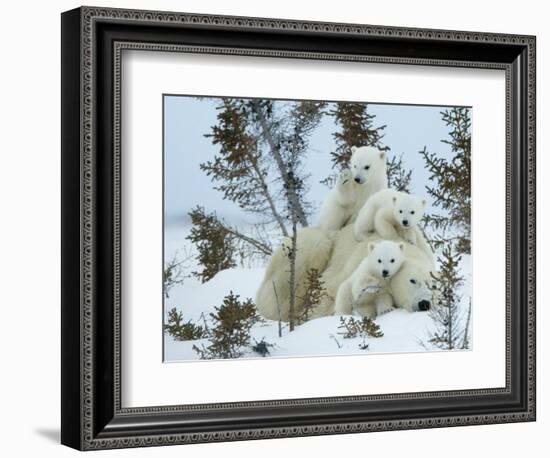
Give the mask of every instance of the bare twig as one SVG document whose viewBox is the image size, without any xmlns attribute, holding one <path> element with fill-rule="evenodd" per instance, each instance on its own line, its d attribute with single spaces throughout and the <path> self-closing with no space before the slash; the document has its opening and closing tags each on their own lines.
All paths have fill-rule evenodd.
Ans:
<svg viewBox="0 0 550 458">
<path fill-rule="evenodd" d="M 470 347 L 469 338 L 469 330 L 471 318 L 472 307 L 471 298 L 470 300 L 467 315 L 464 330 L 463 338 L 461 348 L 463 349 L 467 349 Z"/>
<path fill-rule="evenodd" d="M 292 226 L 292 238 L 291 243 L 292 245 L 289 252 L 290 270 L 290 280 L 289 278 L 290 286 L 289 311 L 289 329 L 291 332 L 294 330 L 295 320 L 295 313 L 296 291 L 296 262 L 297 240 L 297 228 L 296 219 L 297 218 L 293 217 Z"/>
<path fill-rule="evenodd" d="M 189 268 L 189 263 L 193 257 L 193 255 L 190 251 L 186 250 L 183 259 L 178 260 L 179 251 L 175 253 L 170 261 L 166 262 L 163 272 L 163 284 L 164 294 L 166 298 L 169 298 L 169 291 L 175 286 L 181 285 L 185 280 L 191 276 L 191 274 L 185 271 Z"/>
<path fill-rule="evenodd" d="M 271 247 L 257 240 L 242 233 L 236 229 L 230 226 L 223 225 L 224 230 L 225 230 L 230 234 L 241 240 L 242 240 L 250 244 L 256 248 L 265 255 L 269 256 L 273 253 Z"/>
<path fill-rule="evenodd" d="M 339 349 L 343 348 L 342 347 L 342 346 L 336 337 L 332 334 L 330 334 L 329 337 L 335 341 Z"/>
<path fill-rule="evenodd" d="M 279 213 L 276 207 L 273 197 L 272 197 L 267 184 L 263 175 L 257 163 L 255 160 L 251 160 L 252 165 L 256 175 L 256 178 L 265 197 L 271 212 L 275 220 L 279 226 L 283 235 L 286 237 L 288 236 L 288 232 L 282 217 Z"/>
<path fill-rule="evenodd" d="M 282 336 L 282 327 L 281 312 L 279 300 L 276 287 L 274 281 L 272 281 L 274 293 L 275 294 L 276 302 L 278 313 L 278 335 L 280 339 Z"/>
</svg>

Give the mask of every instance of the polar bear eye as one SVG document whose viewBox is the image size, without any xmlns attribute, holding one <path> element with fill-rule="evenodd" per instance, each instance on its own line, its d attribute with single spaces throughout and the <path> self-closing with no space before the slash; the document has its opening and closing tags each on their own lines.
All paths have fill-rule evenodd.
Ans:
<svg viewBox="0 0 550 458">
<path fill-rule="evenodd" d="M 417 283 L 415 279 L 410 279 L 410 281 L 412 284 L 416 284 Z"/>
<path fill-rule="evenodd" d="M 381 263 L 382 262 L 381 259 L 378 259 L 378 263 Z"/>
<path fill-rule="evenodd" d="M 401 210 L 399 210 L 399 213 L 402 214 L 404 212 Z"/>
<path fill-rule="evenodd" d="M 367 166 L 364 167 L 365 170 L 367 170 L 371 167 L 367 165 Z"/>
<path fill-rule="evenodd" d="M 392 258 L 390 262 L 393 263 L 396 261 L 393 259 Z"/>
<path fill-rule="evenodd" d="M 411 210 L 411 214 L 415 214 L 415 213 L 414 209 L 412 212 Z"/>
</svg>

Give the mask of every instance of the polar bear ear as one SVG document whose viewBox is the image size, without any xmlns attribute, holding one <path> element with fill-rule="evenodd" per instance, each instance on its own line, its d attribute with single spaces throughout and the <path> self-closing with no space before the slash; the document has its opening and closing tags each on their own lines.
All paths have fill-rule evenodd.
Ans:
<svg viewBox="0 0 550 458">
<path fill-rule="evenodd" d="M 385 151 L 381 151 L 379 155 L 380 159 L 384 159 L 385 157 Z"/>
<path fill-rule="evenodd" d="M 404 249 L 404 243 L 402 242 L 398 244 L 399 247 L 402 252 Z"/>
<path fill-rule="evenodd" d="M 397 197 L 395 196 L 393 196 L 392 199 L 393 204 L 395 205 L 397 200 Z"/>
<path fill-rule="evenodd" d="M 376 245 L 374 242 L 370 242 L 368 245 L 368 253 L 371 253 L 374 249 Z"/>
<path fill-rule="evenodd" d="M 422 199 L 421 202 L 423 207 L 425 207 L 427 202 L 426 203 L 426 199 Z"/>
<path fill-rule="evenodd" d="M 351 153 L 352 155 L 356 152 L 357 148 L 356 146 L 351 146 Z"/>
</svg>

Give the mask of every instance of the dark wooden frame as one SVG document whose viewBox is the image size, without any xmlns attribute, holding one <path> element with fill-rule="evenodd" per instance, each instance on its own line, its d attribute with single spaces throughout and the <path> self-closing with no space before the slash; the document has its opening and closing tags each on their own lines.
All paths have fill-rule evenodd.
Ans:
<svg viewBox="0 0 550 458">
<path fill-rule="evenodd" d="M 81 450 L 202 442 L 526 421 L 535 420 L 535 37 L 527 36 L 281 20 L 82 7 L 62 14 L 62 443 Z M 309 399 L 124 409 L 120 403 L 120 59 L 123 49 L 133 49 L 336 60 L 501 69 L 506 71 L 506 106 L 507 208 L 506 223 L 507 379 L 506 388 Z"/>
</svg>

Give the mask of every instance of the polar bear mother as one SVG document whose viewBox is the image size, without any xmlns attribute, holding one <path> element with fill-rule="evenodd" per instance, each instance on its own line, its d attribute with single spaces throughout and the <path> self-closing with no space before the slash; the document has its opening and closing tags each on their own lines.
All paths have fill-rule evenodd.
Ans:
<svg viewBox="0 0 550 458">
<path fill-rule="evenodd" d="M 355 238 L 352 224 L 348 224 L 331 239 L 318 228 L 312 227 L 302 229 L 299 233 L 296 263 L 296 296 L 295 311 L 298 316 L 303 310 L 303 299 L 306 288 L 306 275 L 309 268 L 316 268 L 320 273 L 326 292 L 318 306 L 313 310 L 312 318 L 333 315 L 335 311 L 335 300 L 340 285 L 348 279 L 368 255 L 368 244 L 381 240 L 377 234 L 370 234 L 363 242 L 358 242 Z M 432 255 L 421 248 L 425 241 L 420 230 L 416 227 L 418 240 L 424 240 L 418 246 L 408 243 L 404 243 L 404 260 L 400 269 L 390 280 L 389 290 L 392 300 L 388 307 L 402 308 L 410 312 L 428 310 L 433 302 L 433 291 L 429 288 L 435 268 Z M 277 249 L 270 260 L 264 279 L 256 295 L 256 305 L 260 314 L 268 319 L 288 321 L 288 307 L 290 294 L 289 279 L 289 261 L 284 246 L 289 243 L 286 239 L 282 246 Z M 359 308 L 367 310 L 366 316 L 376 317 L 376 308 L 370 305 L 367 297 L 364 304 L 358 304 Z"/>
</svg>

